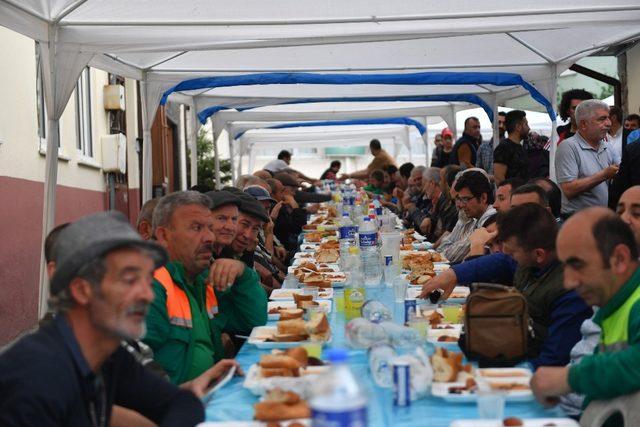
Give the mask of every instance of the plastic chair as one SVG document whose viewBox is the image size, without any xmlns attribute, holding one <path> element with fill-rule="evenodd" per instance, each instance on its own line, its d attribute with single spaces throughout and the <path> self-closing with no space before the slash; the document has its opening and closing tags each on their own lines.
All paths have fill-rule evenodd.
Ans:
<svg viewBox="0 0 640 427">
<path fill-rule="evenodd" d="M 640 426 L 640 391 L 633 394 L 621 396 L 617 398 L 608 400 L 598 400 L 590 403 L 584 412 L 580 420 L 580 425 L 584 427 L 601 427 L 613 415 L 620 414 L 624 422 L 623 426 Z"/>
</svg>

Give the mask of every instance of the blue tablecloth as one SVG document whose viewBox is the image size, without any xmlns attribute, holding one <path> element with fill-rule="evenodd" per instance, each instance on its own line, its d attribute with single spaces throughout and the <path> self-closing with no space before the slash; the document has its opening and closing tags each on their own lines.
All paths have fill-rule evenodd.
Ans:
<svg viewBox="0 0 640 427">
<path fill-rule="evenodd" d="M 366 350 L 350 350 L 350 366 L 354 374 L 361 382 L 369 397 L 369 425 L 373 427 L 382 426 L 448 426 L 454 419 L 469 418 L 477 418 L 476 404 L 455 404 L 446 402 L 439 398 L 431 397 L 412 402 L 411 407 L 401 408 L 393 406 L 392 391 L 376 386 L 368 370 L 368 360 Z M 259 399 L 242 386 L 243 378 L 236 377 L 215 395 L 206 408 L 206 421 L 226 421 L 251 420 L 254 414 L 253 405 Z M 536 401 L 526 403 L 506 403 L 505 416 L 517 416 L 521 418 L 560 417 L 564 414 L 559 409 L 545 410 Z M 393 291 L 389 288 L 367 289 L 367 298 L 380 300 L 394 309 L 394 317 L 398 322 L 404 315 L 404 304 L 393 304 Z M 343 312 L 338 313 L 334 308 L 329 317 L 332 328 L 333 339 L 329 346 L 345 348 L 344 331 L 345 321 Z M 239 352 L 237 359 L 245 371 L 253 364 L 259 361 L 261 355 L 270 352 L 266 350 L 260 350 L 246 343 Z"/>
</svg>

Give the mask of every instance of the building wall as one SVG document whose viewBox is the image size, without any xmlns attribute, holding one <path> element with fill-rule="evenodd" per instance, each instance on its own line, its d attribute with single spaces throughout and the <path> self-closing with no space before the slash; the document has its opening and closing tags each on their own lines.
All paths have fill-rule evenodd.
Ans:
<svg viewBox="0 0 640 427">
<path fill-rule="evenodd" d="M 0 105 L 0 243 L 0 271 L 2 275 L 2 297 L 0 301 L 0 347 L 37 323 L 38 281 L 40 268 L 45 162 L 44 148 L 38 135 L 36 80 L 36 50 L 34 41 L 0 26 L 0 49 L 4 59 L 0 68 L 0 91 L 2 98 Z M 103 109 L 103 86 L 108 84 L 108 73 L 95 69 L 90 69 L 93 158 L 85 158 L 77 148 L 76 111 L 75 92 L 71 97 L 60 121 L 60 154 L 58 162 L 58 186 L 56 190 L 56 208 L 55 225 L 72 221 L 84 215 L 108 209 L 105 178 L 102 168 L 102 155 L 101 136 L 109 134 L 108 112 Z M 137 134 L 136 105 L 137 101 L 136 82 L 132 80 L 126 82 L 127 104 L 132 109 L 127 111 L 127 141 L 130 147 L 128 154 L 129 175 L 135 177 L 131 181 L 129 193 L 131 215 L 137 216 L 138 202 L 138 162 L 134 144 Z"/>
</svg>

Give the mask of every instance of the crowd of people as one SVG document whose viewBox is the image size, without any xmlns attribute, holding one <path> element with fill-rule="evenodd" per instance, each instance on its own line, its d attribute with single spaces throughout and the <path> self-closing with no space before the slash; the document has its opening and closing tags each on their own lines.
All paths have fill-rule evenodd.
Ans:
<svg viewBox="0 0 640 427">
<path fill-rule="evenodd" d="M 252 328 L 266 324 L 269 292 L 281 287 L 308 217 L 332 197 L 312 191 L 316 180 L 290 167 L 291 153 L 283 151 L 260 171 L 239 177 L 235 185 L 212 191 L 179 191 L 144 203 L 134 230 L 123 216 L 114 212 L 94 214 L 55 228 L 44 243 L 51 289 L 50 312 L 36 331 L 18 340 L 0 355 L 0 425 L 194 425 L 205 417 L 200 400 L 211 384 L 233 366 L 242 372 L 233 358 Z M 640 349 L 640 273 L 637 248 L 640 243 L 640 186 L 635 186 L 639 118 L 631 114 L 623 122 L 621 112 L 576 90 L 564 95 L 560 114 L 571 122 L 558 130 L 560 141 L 556 162 L 557 184 L 549 178 L 547 139 L 531 134 L 524 111 L 515 110 L 499 116 L 501 142 L 481 142 L 479 120 L 467 119 L 463 135 L 455 143 L 452 131 L 444 129 L 430 166 L 398 165 L 376 139 L 369 144 L 373 160 L 365 169 L 340 175 L 341 162 L 333 161 L 321 179 L 349 180 L 397 214 L 405 226 L 423 234 L 453 266 L 422 285 L 422 299 L 439 290 L 447 297 L 456 285 L 489 282 L 512 286 L 526 298 L 533 331 L 527 359 L 536 371 L 531 385 L 538 400 L 547 406 L 560 402 L 569 415 L 578 416 L 585 401 L 613 398 L 640 390 L 640 370 L 635 363 Z"/>
</svg>

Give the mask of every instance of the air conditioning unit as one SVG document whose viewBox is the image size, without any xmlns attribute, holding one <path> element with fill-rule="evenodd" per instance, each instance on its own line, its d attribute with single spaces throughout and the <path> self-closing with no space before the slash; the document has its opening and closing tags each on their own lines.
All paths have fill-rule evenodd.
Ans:
<svg viewBox="0 0 640 427">
<path fill-rule="evenodd" d="M 113 172 L 126 173 L 127 166 L 126 161 L 127 156 L 126 149 L 126 135 L 119 133 L 118 134 L 104 135 L 100 139 L 102 150 L 102 168 L 104 172 Z"/>
<path fill-rule="evenodd" d="M 120 85 L 105 85 L 103 91 L 103 101 L 105 110 L 125 110 L 125 95 L 124 86 Z"/>
</svg>

